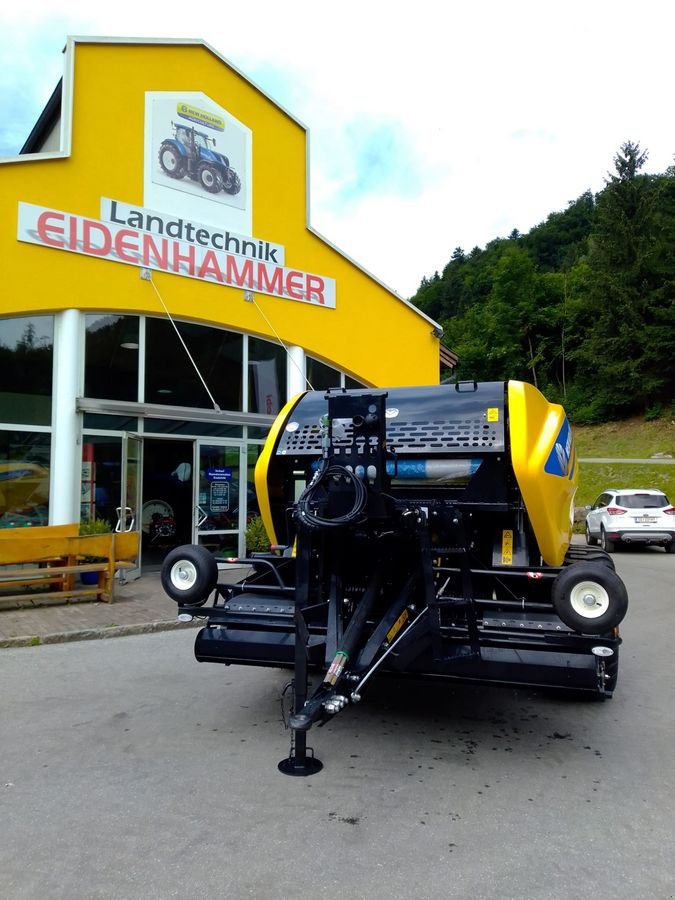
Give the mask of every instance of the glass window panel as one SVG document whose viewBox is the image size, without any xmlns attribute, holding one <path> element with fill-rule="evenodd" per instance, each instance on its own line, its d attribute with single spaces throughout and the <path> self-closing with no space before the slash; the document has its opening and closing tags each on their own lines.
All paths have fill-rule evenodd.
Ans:
<svg viewBox="0 0 675 900">
<path fill-rule="evenodd" d="M 116 509 L 120 506 L 121 490 L 121 437 L 89 436 L 85 435 L 83 439 L 81 501 L 81 519 L 87 521 L 94 518 L 105 519 L 113 528 L 116 524 L 117 518 Z"/>
<path fill-rule="evenodd" d="M 83 424 L 85 428 L 116 431 L 127 431 L 136 432 L 138 429 L 138 419 L 135 417 L 116 415 L 85 413 L 83 417 Z"/>
<path fill-rule="evenodd" d="M 210 533 L 205 533 L 198 536 L 198 544 L 205 547 L 217 558 L 232 558 L 238 556 L 238 534 Z"/>
<path fill-rule="evenodd" d="M 50 458 L 51 436 L 47 433 L 36 433 L 12 431 L 0 431 L 0 528 L 6 528 L 48 525 L 49 499 Z"/>
<path fill-rule="evenodd" d="M 268 341 L 249 337 L 249 351 L 248 408 L 250 412 L 272 415 L 278 413 L 285 402 L 287 392 L 286 379 L 286 353 L 283 347 Z"/>
<path fill-rule="evenodd" d="M 7 423 L 45 425 L 51 425 L 51 404 L 54 324 L 52 315 L 0 319 L 0 421 Z"/>
<path fill-rule="evenodd" d="M 199 408 L 213 408 L 213 404 L 170 321 L 148 317 L 146 324 L 145 401 L 152 404 L 160 403 Z M 221 409 L 242 410 L 242 380 L 243 336 L 225 330 L 183 322 L 176 324 L 185 343 L 211 393 Z"/>
<path fill-rule="evenodd" d="M 247 517 L 246 521 L 248 522 L 255 516 L 260 514 L 259 504 L 255 488 L 255 467 L 259 456 L 263 449 L 263 445 L 257 445 L 249 444 L 247 447 Z"/>
<path fill-rule="evenodd" d="M 248 428 L 248 437 L 251 439 L 260 439 L 265 440 L 269 433 L 269 428 L 265 427 L 265 428 L 250 426 Z"/>
<path fill-rule="evenodd" d="M 148 433 L 222 437 L 241 438 L 243 431 L 242 426 L 213 423 L 189 422 L 175 420 L 147 418 L 144 422 L 144 432 Z"/>
<path fill-rule="evenodd" d="M 345 387 L 348 389 L 353 389 L 362 388 L 366 387 L 366 385 L 354 379 L 349 376 L 345 376 Z"/>
<path fill-rule="evenodd" d="M 312 387 L 316 391 L 321 391 L 341 386 L 341 373 L 337 370 L 313 358 L 308 356 L 306 361 L 307 365 L 307 378 Z"/>
<path fill-rule="evenodd" d="M 85 396 L 95 398 L 134 401 L 138 399 L 139 318 L 134 316 L 96 315 L 87 315 L 85 319 L 86 329 L 85 372 Z"/>
</svg>

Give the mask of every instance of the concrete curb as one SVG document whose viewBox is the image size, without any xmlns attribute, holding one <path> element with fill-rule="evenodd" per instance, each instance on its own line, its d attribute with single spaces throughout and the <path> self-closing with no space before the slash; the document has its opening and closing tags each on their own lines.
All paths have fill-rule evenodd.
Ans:
<svg viewBox="0 0 675 900">
<path fill-rule="evenodd" d="M 60 632 L 44 635 L 31 635 L 6 638 L 0 640 L 0 648 L 30 647 L 79 641 L 101 639 L 197 627 L 203 623 L 196 621 L 186 623 L 170 620 L 95 628 L 70 632 Z"/>
</svg>

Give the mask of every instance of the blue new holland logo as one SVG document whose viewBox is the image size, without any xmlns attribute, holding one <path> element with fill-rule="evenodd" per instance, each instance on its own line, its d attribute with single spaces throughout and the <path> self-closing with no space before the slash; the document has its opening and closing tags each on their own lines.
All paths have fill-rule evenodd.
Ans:
<svg viewBox="0 0 675 900">
<path fill-rule="evenodd" d="M 572 432 L 567 418 L 565 418 L 552 450 L 544 467 L 545 472 L 562 477 L 571 476 L 570 465 L 573 449 L 573 441 Z"/>
</svg>

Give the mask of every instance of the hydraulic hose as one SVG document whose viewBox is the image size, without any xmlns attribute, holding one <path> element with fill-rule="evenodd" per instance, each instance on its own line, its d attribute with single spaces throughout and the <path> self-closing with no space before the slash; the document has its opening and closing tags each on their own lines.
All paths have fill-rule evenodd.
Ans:
<svg viewBox="0 0 675 900">
<path fill-rule="evenodd" d="M 363 481 L 345 467 L 334 463 L 329 465 L 324 460 L 310 482 L 302 493 L 296 504 L 295 518 L 298 526 L 313 529 L 336 528 L 351 524 L 360 519 L 367 502 L 367 490 Z M 312 508 L 317 490 L 331 478 L 344 478 L 346 482 L 352 485 L 354 493 L 354 501 L 351 509 L 342 515 L 330 518 L 318 515 Z"/>
</svg>

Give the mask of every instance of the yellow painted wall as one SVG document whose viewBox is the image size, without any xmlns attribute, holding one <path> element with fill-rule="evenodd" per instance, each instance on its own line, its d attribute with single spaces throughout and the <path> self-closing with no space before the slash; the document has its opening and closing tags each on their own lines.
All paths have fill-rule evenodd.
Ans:
<svg viewBox="0 0 675 900">
<path fill-rule="evenodd" d="M 39 313 L 67 308 L 164 315 L 152 284 L 142 281 L 137 267 L 20 242 L 16 240 L 17 203 L 21 201 L 99 219 L 101 196 L 143 207 L 145 91 L 202 91 L 253 131 L 253 236 L 285 245 L 285 265 L 336 279 L 337 309 L 327 309 L 256 293 L 256 302 L 284 342 L 303 346 L 307 352 L 373 386 L 438 383 L 440 342 L 431 334 L 434 325 L 307 229 L 306 131 L 206 46 L 200 44 L 74 43 L 74 49 L 72 152 L 69 158 L 5 162 L 0 167 L 0 254 L 4 266 L 0 316 Z M 153 280 L 173 316 L 275 338 L 258 308 L 243 300 L 243 290 L 153 271 Z"/>
</svg>

